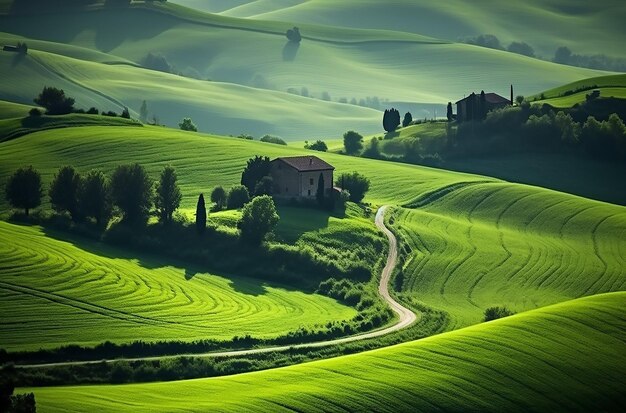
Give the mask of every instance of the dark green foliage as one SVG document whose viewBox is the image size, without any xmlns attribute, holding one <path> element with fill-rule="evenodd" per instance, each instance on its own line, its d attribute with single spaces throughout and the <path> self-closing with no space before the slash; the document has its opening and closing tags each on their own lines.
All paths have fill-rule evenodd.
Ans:
<svg viewBox="0 0 626 413">
<path fill-rule="evenodd" d="M 362 156 L 367 158 L 376 159 L 381 159 L 381 155 L 379 145 L 379 139 L 375 137 L 373 137 L 364 151 L 363 150 Z"/>
<path fill-rule="evenodd" d="M 594 117 L 589 117 L 582 127 L 580 135 L 580 141 L 587 152 L 594 157 L 608 159 L 626 159 L 626 128 L 622 119 L 617 114 L 612 114 L 607 121 L 598 122 Z"/>
<path fill-rule="evenodd" d="M 409 112 L 407 112 L 404 116 L 402 123 L 402 126 L 405 127 L 409 126 L 413 120 L 412 114 Z"/>
<path fill-rule="evenodd" d="M 81 184 L 81 178 L 77 171 L 71 166 L 63 166 L 57 173 L 52 180 L 49 191 L 50 201 L 54 210 L 60 213 L 65 212 L 69 212 L 73 220 L 77 221 L 79 217 L 79 192 Z"/>
<path fill-rule="evenodd" d="M 88 114 L 94 115 L 98 115 L 99 113 L 98 109 L 94 107 L 90 107 L 86 112 Z"/>
<path fill-rule="evenodd" d="M 202 234 L 206 231 L 207 216 L 206 207 L 204 198 L 203 194 L 200 194 L 197 202 L 195 218 L 195 222 L 196 230 L 198 234 Z"/>
<path fill-rule="evenodd" d="M 6 371 L 0 371 L 4 375 L 0 380 L 0 412 L 7 413 L 32 413 L 36 412 L 35 398 L 33 393 L 23 394 L 13 394 L 15 387 L 13 381 L 9 379 L 8 374 L 15 375 L 15 370 L 12 366 Z"/>
<path fill-rule="evenodd" d="M 357 203 L 361 202 L 369 188 L 370 182 L 368 178 L 362 175 L 357 172 L 351 173 L 345 173 L 340 175 L 336 181 L 336 185 L 340 187 L 343 190 L 347 190 L 350 194 L 350 201 Z"/>
<path fill-rule="evenodd" d="M 316 192 L 316 199 L 318 203 L 321 207 L 325 205 L 325 185 L 323 173 L 320 173 L 318 180 Z"/>
<path fill-rule="evenodd" d="M 160 220 L 163 223 L 171 223 L 173 214 L 180 205 L 182 199 L 182 195 L 177 184 L 177 177 L 175 169 L 171 166 L 167 166 L 162 170 L 156 190 L 155 206 Z"/>
<path fill-rule="evenodd" d="M 571 50 L 569 48 L 562 46 L 564 47 L 559 47 L 555 52 L 554 59 L 552 60 L 556 63 L 565 64 L 569 64 L 572 54 Z"/>
<path fill-rule="evenodd" d="M 447 109 L 447 113 L 446 115 L 449 122 L 453 120 L 453 112 L 452 103 L 450 102 L 448 102 Z"/>
<path fill-rule="evenodd" d="M 493 306 L 495 307 L 490 307 L 485 310 L 484 315 L 484 321 L 490 321 L 509 316 L 513 315 L 514 313 L 504 306 Z"/>
<path fill-rule="evenodd" d="M 171 65 L 163 55 L 159 53 L 154 53 L 150 52 L 141 62 L 142 66 L 143 66 L 149 69 L 163 72 L 168 73 L 172 73 L 173 69 Z"/>
<path fill-rule="evenodd" d="M 34 117 L 39 117 L 43 114 L 41 112 L 38 108 L 32 108 L 29 112 L 29 116 Z"/>
<path fill-rule="evenodd" d="M 28 52 L 28 47 L 26 43 L 24 42 L 18 42 L 17 45 L 17 49 L 18 53 L 22 55 L 26 55 Z"/>
<path fill-rule="evenodd" d="M 352 155 L 358 153 L 363 147 L 362 140 L 363 142 L 363 136 L 358 133 L 354 131 L 349 131 L 344 134 L 343 138 L 344 146 L 346 154 Z"/>
<path fill-rule="evenodd" d="M 273 178 L 270 176 L 264 176 L 257 184 L 255 187 L 254 196 L 269 195 L 271 196 L 273 192 L 273 185 L 274 187 Z"/>
<path fill-rule="evenodd" d="M 46 114 L 53 115 L 69 114 L 74 110 L 73 106 L 75 102 L 74 98 L 66 97 L 64 90 L 51 87 L 44 87 L 42 91 L 37 98 L 33 101 L 40 106 L 46 108 Z"/>
<path fill-rule="evenodd" d="M 300 43 L 302 39 L 300 32 L 298 27 L 292 27 L 294 28 L 286 30 L 286 35 L 287 39 L 291 42 Z"/>
<path fill-rule="evenodd" d="M 125 221 L 130 224 L 146 223 L 153 203 L 153 182 L 144 167 L 138 164 L 119 165 L 113 173 L 111 180 L 111 195 L 113 203 L 116 206 L 122 211 Z"/>
<path fill-rule="evenodd" d="M 398 110 L 394 108 L 385 111 L 383 117 L 383 124 L 384 130 L 388 132 L 392 132 L 396 130 L 400 124 L 400 114 Z"/>
<path fill-rule="evenodd" d="M 479 46 L 494 49 L 500 50 L 504 50 L 499 40 L 495 35 L 487 34 L 483 34 L 472 38 L 465 39 L 465 43 Z"/>
<path fill-rule="evenodd" d="M 304 148 L 306 149 L 324 152 L 327 152 L 328 148 L 325 142 L 321 140 L 317 140 L 317 141 L 310 144 L 306 140 Z"/>
<path fill-rule="evenodd" d="M 281 145 L 285 145 L 286 147 L 287 143 L 284 140 L 279 137 L 274 136 L 270 135 L 265 135 L 259 139 L 261 140 L 259 141 L 263 142 Z"/>
<path fill-rule="evenodd" d="M 241 208 L 250 201 L 249 193 L 246 187 L 242 185 L 237 185 L 239 186 L 234 186 L 229 190 L 228 197 L 227 205 L 228 209 L 237 209 Z"/>
<path fill-rule="evenodd" d="M 524 96 L 520 95 L 519 95 L 515 98 L 515 102 L 516 102 L 518 106 L 522 106 L 521 105 L 524 101 Z"/>
<path fill-rule="evenodd" d="M 41 203 L 42 190 L 41 177 L 39 173 L 31 166 L 27 168 L 20 168 L 10 177 L 6 185 L 6 200 L 15 208 L 24 209 L 25 215 L 29 216 L 29 210 L 38 207 Z"/>
<path fill-rule="evenodd" d="M 82 215 L 86 217 L 91 217 L 95 219 L 98 226 L 101 227 L 107 225 L 112 213 L 112 206 L 109 183 L 105 175 L 100 171 L 96 170 L 92 170 L 83 178 L 78 197 L 79 201 L 79 207 Z"/>
<path fill-rule="evenodd" d="M 241 182 L 247 189 L 249 194 L 254 194 L 258 182 L 265 177 L 270 175 L 271 165 L 269 157 L 257 156 L 249 159 L 242 173 Z"/>
<path fill-rule="evenodd" d="M 190 131 L 197 132 L 197 126 L 193 123 L 192 119 L 187 117 L 182 120 L 179 124 L 179 128 L 182 130 L 186 131 Z"/>
<path fill-rule="evenodd" d="M 222 186 L 216 186 L 213 190 L 211 194 L 211 201 L 216 205 L 215 207 L 217 211 L 224 209 L 227 205 L 228 198 L 227 194 L 225 190 Z"/>
<path fill-rule="evenodd" d="M 530 57 L 535 57 L 535 53 L 533 48 L 531 46 L 524 42 L 512 42 L 507 48 L 508 51 L 514 53 Z"/>
<path fill-rule="evenodd" d="M 586 96 L 586 101 L 589 102 L 599 98 L 600 96 L 600 92 L 599 90 L 595 90 L 588 94 Z"/>
<path fill-rule="evenodd" d="M 128 119 L 130 119 L 130 115 L 129 111 L 127 107 L 124 107 L 124 108 L 120 116 L 123 118 Z"/>
<path fill-rule="evenodd" d="M 267 234 L 273 230 L 279 219 L 274 203 L 271 197 L 264 195 L 255 198 L 249 203 L 244 206 L 241 220 L 239 224 L 242 240 L 253 245 L 257 245 L 261 243 Z"/>
</svg>

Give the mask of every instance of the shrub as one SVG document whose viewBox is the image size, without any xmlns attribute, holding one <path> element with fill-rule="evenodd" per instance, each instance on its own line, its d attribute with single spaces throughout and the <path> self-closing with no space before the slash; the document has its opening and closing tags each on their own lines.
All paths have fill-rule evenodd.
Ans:
<svg viewBox="0 0 626 413">
<path fill-rule="evenodd" d="M 81 184 L 81 178 L 77 171 L 71 166 L 63 166 L 57 173 L 52 180 L 49 191 L 50 200 L 54 210 L 58 212 L 69 212 L 74 221 L 78 221 L 79 205 L 79 201 L 78 197 Z"/>
<path fill-rule="evenodd" d="M 484 315 L 484 321 L 490 321 L 501 318 L 513 315 L 514 313 L 504 306 L 493 306 L 495 307 L 490 307 L 485 310 Z"/>
<path fill-rule="evenodd" d="M 99 113 L 98 109 L 94 107 L 92 107 L 88 109 L 86 113 L 89 114 L 94 115 L 98 115 Z"/>
<path fill-rule="evenodd" d="M 197 126 L 193 123 L 192 119 L 187 117 L 182 120 L 179 124 L 179 128 L 182 130 L 186 131 L 190 131 L 197 132 Z"/>
<path fill-rule="evenodd" d="M 508 46 L 507 50 L 510 52 L 530 57 L 535 57 L 535 53 L 533 48 L 531 46 L 524 42 L 513 42 Z"/>
<path fill-rule="evenodd" d="M 39 117 L 43 114 L 42 113 L 38 108 L 32 108 L 29 112 L 29 116 L 34 117 Z"/>
<path fill-rule="evenodd" d="M 227 205 L 228 209 L 238 209 L 242 207 L 249 202 L 250 198 L 249 193 L 246 187 L 242 185 L 232 187 L 229 191 Z"/>
<path fill-rule="evenodd" d="M 357 203 L 361 202 L 369 188 L 370 182 L 368 178 L 362 175 L 357 172 L 351 173 L 345 173 L 340 175 L 336 181 L 336 186 L 340 187 L 343 190 L 347 190 L 350 195 L 350 201 Z"/>
<path fill-rule="evenodd" d="M 358 133 L 354 131 L 348 131 L 343 135 L 344 146 L 346 154 L 350 154 L 351 155 L 356 153 L 360 151 L 363 147 L 362 140 L 363 142 L 363 136 Z"/>
<path fill-rule="evenodd" d="M 29 210 L 38 207 L 41 203 L 42 190 L 41 177 L 39 173 L 31 166 L 27 168 L 20 168 L 10 177 L 6 185 L 6 200 L 15 208 L 19 208 L 24 209 L 25 215 L 29 216 Z"/>
<path fill-rule="evenodd" d="M 405 127 L 409 126 L 413 120 L 412 115 L 410 112 L 407 112 L 404 116 L 402 123 L 402 126 Z"/>
<path fill-rule="evenodd" d="M 287 143 L 284 140 L 279 137 L 274 136 L 270 135 L 265 135 L 260 139 L 261 142 L 272 143 L 272 144 L 285 145 L 286 147 Z"/>
<path fill-rule="evenodd" d="M 297 43 L 301 42 L 302 38 L 298 27 L 293 27 L 292 29 L 288 29 L 286 32 L 286 36 L 289 41 Z"/>
<path fill-rule="evenodd" d="M 264 195 L 254 198 L 251 202 L 244 206 L 242 213 L 242 217 L 239 225 L 241 230 L 241 236 L 243 240 L 252 244 L 258 245 L 275 226 L 280 221 L 273 201 L 270 196 Z"/>
<path fill-rule="evenodd" d="M 195 217 L 196 219 L 195 224 L 196 222 L 196 229 L 199 234 L 203 234 L 205 232 L 206 228 L 207 217 L 206 208 L 205 202 L 203 194 L 200 194 L 198 200 L 197 204 Z"/>
<path fill-rule="evenodd" d="M 306 149 L 324 152 L 327 152 L 328 148 L 325 142 L 321 140 L 318 140 L 314 142 L 310 144 L 306 140 L 304 148 Z"/>
<path fill-rule="evenodd" d="M 42 91 L 34 101 L 38 105 L 46 108 L 46 113 L 50 115 L 56 115 L 69 114 L 74 110 L 73 106 L 75 102 L 74 98 L 66 97 L 64 90 L 51 87 L 44 87 Z"/>
<path fill-rule="evenodd" d="M 124 215 L 124 220 L 131 224 L 142 223 L 146 223 L 153 200 L 153 182 L 147 173 L 144 167 L 138 164 L 119 165 L 113 173 L 111 180 L 111 195 L 113 203 L 121 210 Z"/>
<path fill-rule="evenodd" d="M 120 116 L 123 118 L 128 119 L 130 119 L 130 115 L 129 111 L 127 107 L 125 107 L 122 112 Z"/>
</svg>

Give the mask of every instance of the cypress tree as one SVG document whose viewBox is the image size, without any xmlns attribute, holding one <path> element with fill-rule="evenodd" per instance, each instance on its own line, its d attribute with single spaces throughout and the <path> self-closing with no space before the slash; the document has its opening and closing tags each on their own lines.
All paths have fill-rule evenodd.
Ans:
<svg viewBox="0 0 626 413">
<path fill-rule="evenodd" d="M 447 109 L 447 117 L 448 121 L 452 121 L 453 119 L 453 112 L 452 103 L 450 102 L 448 102 Z"/>
<path fill-rule="evenodd" d="M 206 229 L 206 224 L 207 218 L 205 202 L 203 194 L 200 194 L 198 200 L 196 210 L 196 228 L 199 234 L 203 234 Z"/>
<path fill-rule="evenodd" d="M 320 173 L 318 181 L 317 189 L 316 194 L 316 198 L 319 205 L 322 206 L 324 205 L 325 195 L 325 185 L 323 173 Z"/>
</svg>

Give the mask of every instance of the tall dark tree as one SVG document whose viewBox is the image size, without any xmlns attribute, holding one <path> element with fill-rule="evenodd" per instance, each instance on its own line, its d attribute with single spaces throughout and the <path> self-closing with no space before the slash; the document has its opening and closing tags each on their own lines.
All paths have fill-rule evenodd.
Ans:
<svg viewBox="0 0 626 413">
<path fill-rule="evenodd" d="M 400 119 L 400 115 L 399 111 L 394 108 L 385 111 L 383 117 L 383 124 L 384 130 L 388 132 L 392 132 L 396 130 L 401 123 Z"/>
<path fill-rule="evenodd" d="M 350 155 L 355 154 L 360 151 L 363 147 L 362 140 L 363 142 L 363 136 L 358 133 L 354 131 L 348 131 L 343 136 L 345 152 Z"/>
<path fill-rule="evenodd" d="M 73 220 L 77 221 L 79 217 L 79 202 L 78 198 L 81 182 L 81 178 L 77 171 L 71 166 L 63 166 L 54 177 L 50 186 L 49 193 L 51 204 L 54 210 L 58 212 L 69 212 Z"/>
<path fill-rule="evenodd" d="M 111 179 L 111 195 L 113 203 L 123 212 L 125 222 L 133 224 L 146 222 L 153 203 L 153 182 L 144 167 L 138 164 L 121 165 L 116 168 Z"/>
<path fill-rule="evenodd" d="M 316 199 L 319 205 L 323 206 L 325 202 L 325 186 L 324 177 L 323 173 L 320 173 L 318 180 L 317 188 L 316 193 Z"/>
<path fill-rule="evenodd" d="M 107 225 L 111 216 L 112 208 L 109 183 L 104 173 L 98 170 L 93 170 L 88 172 L 82 181 L 78 197 L 79 201 L 79 207 L 82 215 L 86 217 L 91 217 L 95 219 L 98 226 L 102 227 Z"/>
<path fill-rule="evenodd" d="M 203 194 L 200 194 L 197 202 L 196 213 L 196 229 L 199 234 L 203 234 L 206 229 L 207 215 L 205 202 Z"/>
<path fill-rule="evenodd" d="M 404 116 L 402 123 L 402 126 L 405 127 L 409 126 L 413 120 L 412 115 L 410 112 L 407 112 Z"/>
<path fill-rule="evenodd" d="M 31 166 L 27 168 L 20 168 L 10 177 L 6 185 L 6 200 L 15 208 L 19 208 L 24 209 L 25 215 L 28 216 L 31 209 L 38 207 L 41 203 L 42 190 L 41 177 L 39 173 Z"/>
<path fill-rule="evenodd" d="M 124 107 L 124 108 L 120 116 L 123 118 L 128 119 L 130 119 L 130 115 L 129 111 L 127 107 Z"/>
<path fill-rule="evenodd" d="M 480 95 L 478 112 L 480 117 L 480 120 L 484 120 L 486 118 L 487 112 L 488 107 L 487 109 L 486 95 L 484 91 L 485 90 L 483 90 Z"/>
<path fill-rule="evenodd" d="M 171 166 L 167 166 L 162 170 L 156 192 L 155 205 L 161 222 L 167 224 L 171 223 L 172 221 L 173 214 L 180 205 L 182 199 L 182 195 L 177 184 L 177 177 L 175 169 Z"/>
<path fill-rule="evenodd" d="M 254 194 L 257 184 L 265 177 L 270 175 L 271 165 L 269 157 L 257 156 L 250 158 L 247 162 L 247 164 L 242 173 L 241 184 L 247 188 L 249 194 Z"/>
<path fill-rule="evenodd" d="M 44 87 L 42 91 L 34 101 L 38 105 L 46 108 L 46 113 L 50 115 L 59 115 L 71 113 L 74 109 L 73 106 L 75 102 L 74 98 L 66 97 L 64 90 L 51 87 Z"/>
<path fill-rule="evenodd" d="M 453 112 L 452 103 L 450 102 L 448 102 L 447 109 L 447 119 L 450 123 L 453 119 Z"/>
</svg>

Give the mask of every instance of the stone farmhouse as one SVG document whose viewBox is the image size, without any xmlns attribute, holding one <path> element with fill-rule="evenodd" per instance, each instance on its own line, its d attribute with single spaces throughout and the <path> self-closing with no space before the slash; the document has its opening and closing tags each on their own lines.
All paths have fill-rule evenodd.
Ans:
<svg viewBox="0 0 626 413">
<path fill-rule="evenodd" d="M 274 190 L 273 194 L 275 197 L 304 199 L 311 198 L 315 198 L 321 174 L 323 176 L 325 192 L 327 195 L 332 191 L 334 179 L 334 167 L 323 160 L 315 156 L 296 156 L 294 157 L 281 157 L 271 161 L 271 174 L 274 184 Z"/>
</svg>

